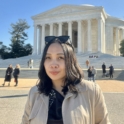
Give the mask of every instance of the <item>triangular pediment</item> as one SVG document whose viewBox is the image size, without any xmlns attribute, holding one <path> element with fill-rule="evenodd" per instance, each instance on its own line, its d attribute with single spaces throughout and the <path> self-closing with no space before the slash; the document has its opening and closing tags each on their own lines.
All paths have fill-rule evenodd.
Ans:
<svg viewBox="0 0 124 124">
<path fill-rule="evenodd" d="M 55 16 L 63 14 L 73 13 L 78 12 L 84 11 L 93 10 L 101 9 L 101 7 L 90 6 L 82 5 L 62 5 L 60 6 L 55 8 L 42 13 L 34 16 L 31 18 L 34 19 L 45 18 L 46 17 Z"/>
</svg>

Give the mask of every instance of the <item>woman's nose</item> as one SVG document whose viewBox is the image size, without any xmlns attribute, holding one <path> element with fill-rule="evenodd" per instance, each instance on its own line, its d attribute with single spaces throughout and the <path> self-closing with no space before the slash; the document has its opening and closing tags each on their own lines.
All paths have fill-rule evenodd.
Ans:
<svg viewBox="0 0 124 124">
<path fill-rule="evenodd" d="M 58 63 L 56 61 L 52 61 L 51 65 L 49 66 L 52 68 L 58 68 Z"/>
<path fill-rule="evenodd" d="M 49 67 L 54 68 L 58 68 L 58 64 L 51 64 L 51 66 Z"/>
</svg>

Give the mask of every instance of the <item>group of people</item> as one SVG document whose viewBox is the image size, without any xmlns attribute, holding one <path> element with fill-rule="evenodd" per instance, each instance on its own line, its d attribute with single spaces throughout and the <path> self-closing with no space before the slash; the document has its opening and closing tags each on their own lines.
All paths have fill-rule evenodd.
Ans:
<svg viewBox="0 0 124 124">
<path fill-rule="evenodd" d="M 88 68 L 87 73 L 88 71 L 88 80 L 93 80 L 93 82 L 95 82 L 95 78 L 97 73 L 97 70 L 93 67 L 95 66 L 90 66 L 90 61 L 88 60 L 86 60 L 86 67 Z M 105 62 L 103 62 L 102 66 L 102 70 L 103 74 L 102 77 L 110 77 L 110 79 L 113 78 L 114 68 L 112 64 L 109 66 L 109 70 L 107 73 L 106 68 Z"/>
<path fill-rule="evenodd" d="M 95 81 L 95 79 L 97 72 L 96 68 L 93 66 L 89 66 L 89 69 L 87 70 L 88 74 L 88 79 L 89 81 L 93 80 L 94 83 Z"/>
<path fill-rule="evenodd" d="M 105 63 L 102 64 L 102 69 L 103 73 L 102 77 L 106 77 L 110 76 L 110 78 L 113 78 L 114 68 L 112 64 L 109 66 L 109 72 L 107 74 L 106 67 Z"/>
<path fill-rule="evenodd" d="M 18 79 L 20 72 L 20 66 L 18 63 L 14 69 L 13 68 L 11 64 L 10 64 L 6 71 L 5 76 L 4 83 L 2 84 L 4 87 L 5 83 L 5 82 L 9 82 L 8 85 L 9 86 L 10 86 L 11 78 L 12 80 L 12 76 L 13 74 L 15 85 L 13 86 L 17 86 L 18 84 Z"/>
<path fill-rule="evenodd" d="M 91 58 L 98 58 L 98 56 L 96 55 L 93 56 L 92 54 L 91 56 L 88 57 Z"/>
<path fill-rule="evenodd" d="M 96 68 L 94 66 L 90 66 L 90 61 L 88 60 L 86 60 L 86 67 L 89 69 L 87 71 L 88 75 L 88 79 L 89 81 L 93 80 L 94 83 L 95 81 L 95 79 L 97 72 Z"/>
</svg>

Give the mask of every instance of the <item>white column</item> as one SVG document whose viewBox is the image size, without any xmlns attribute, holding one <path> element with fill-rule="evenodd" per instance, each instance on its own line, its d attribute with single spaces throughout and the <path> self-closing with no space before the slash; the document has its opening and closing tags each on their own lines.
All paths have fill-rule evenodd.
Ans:
<svg viewBox="0 0 124 124">
<path fill-rule="evenodd" d="M 37 25 L 34 25 L 34 41 L 33 50 L 33 54 L 37 54 Z"/>
<path fill-rule="evenodd" d="M 122 40 L 124 40 L 124 29 L 122 29 Z"/>
<path fill-rule="evenodd" d="M 109 47 L 111 51 L 111 52 L 109 53 L 114 54 L 114 45 L 113 32 L 113 28 L 114 27 L 110 26 L 110 37 L 109 35 L 110 39 L 110 44 L 109 42 L 110 46 Z"/>
<path fill-rule="evenodd" d="M 124 40 L 123 39 L 123 29 L 121 27 L 120 32 L 120 41 Z"/>
<path fill-rule="evenodd" d="M 103 22 L 103 34 L 102 32 L 103 36 L 103 53 L 106 53 L 106 49 L 105 45 L 106 47 L 105 36 L 105 22 Z"/>
<path fill-rule="evenodd" d="M 101 52 L 102 52 L 102 20 L 101 19 L 102 18 L 98 19 L 98 51 Z"/>
<path fill-rule="evenodd" d="M 119 35 L 119 30 L 120 29 L 116 28 L 116 55 L 119 55 L 120 52 L 119 51 L 120 46 Z"/>
<path fill-rule="evenodd" d="M 41 52 L 42 54 L 44 49 L 45 43 L 45 25 L 46 24 L 42 25 L 42 35 L 41 48 Z"/>
<path fill-rule="evenodd" d="M 50 24 L 50 36 L 54 35 L 53 34 L 53 24 Z"/>
<path fill-rule="evenodd" d="M 59 31 L 58 36 L 61 36 L 62 34 L 62 22 L 58 23 L 59 27 L 58 25 Z"/>
<path fill-rule="evenodd" d="M 82 19 L 82 25 L 81 29 L 82 33 L 81 31 L 81 36 L 82 48 L 82 50 L 83 54 L 85 50 L 83 49 L 85 49 L 84 42 L 84 37 L 85 33 L 83 32 L 85 32 L 83 24 L 84 23 Z"/>
<path fill-rule="evenodd" d="M 71 42 L 72 40 L 72 22 L 68 22 L 68 35 L 70 36 Z"/>
<path fill-rule="evenodd" d="M 88 52 L 91 52 L 92 51 L 92 47 L 90 46 L 92 46 L 91 35 L 91 20 L 88 20 Z"/>
<path fill-rule="evenodd" d="M 55 23 L 53 26 L 53 35 L 56 36 L 57 36 L 57 25 Z"/>
<path fill-rule="evenodd" d="M 114 49 L 113 53 L 116 57 L 116 28 L 114 26 L 113 28 L 113 32 L 115 35 L 113 35 L 113 39 Z"/>
<path fill-rule="evenodd" d="M 38 26 L 39 31 L 38 34 L 39 32 L 38 39 L 38 54 L 41 54 L 41 26 Z"/>
<path fill-rule="evenodd" d="M 78 22 L 78 34 L 77 47 L 77 52 L 80 53 L 82 52 L 82 46 L 81 41 L 81 37 L 82 29 L 81 31 L 82 27 L 82 24 L 80 19 Z"/>
</svg>

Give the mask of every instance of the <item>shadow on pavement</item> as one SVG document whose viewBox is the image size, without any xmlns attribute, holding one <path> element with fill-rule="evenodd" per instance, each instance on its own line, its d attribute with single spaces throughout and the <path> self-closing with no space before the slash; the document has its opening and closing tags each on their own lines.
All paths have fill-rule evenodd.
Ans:
<svg viewBox="0 0 124 124">
<path fill-rule="evenodd" d="M 1 98 L 7 98 L 20 97 L 27 97 L 29 95 L 25 94 L 23 95 L 17 95 L 5 96 L 0 97 Z"/>
</svg>

